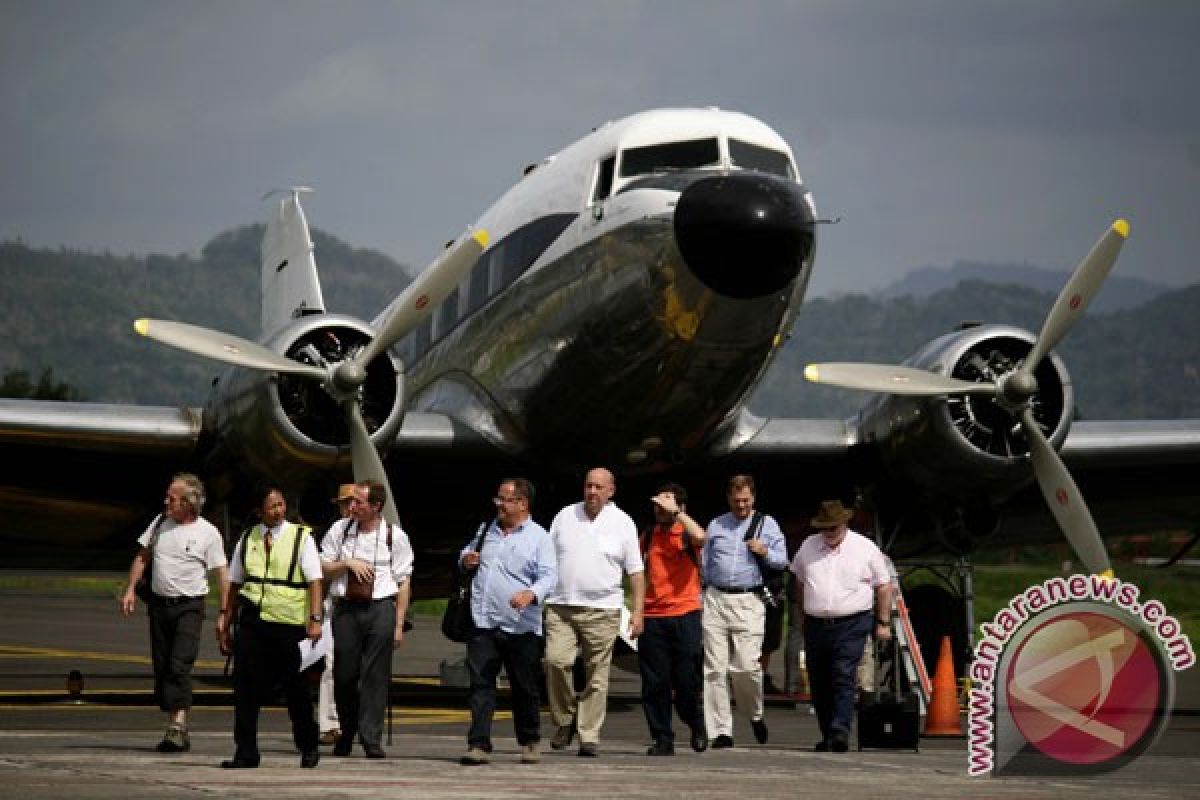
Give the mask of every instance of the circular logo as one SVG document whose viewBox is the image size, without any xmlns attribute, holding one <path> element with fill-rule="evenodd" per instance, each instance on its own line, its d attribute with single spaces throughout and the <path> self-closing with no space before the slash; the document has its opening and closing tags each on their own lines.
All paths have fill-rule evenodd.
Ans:
<svg viewBox="0 0 1200 800">
<path fill-rule="evenodd" d="M 1012 718 L 1022 737 L 1045 756 L 1066 764 L 1111 769 L 1113 760 L 1124 762 L 1145 750 L 1165 725 L 1164 700 L 1167 694 L 1166 666 L 1145 630 L 1133 619 L 1115 609 L 1099 609 L 1090 603 L 1087 610 L 1069 610 L 1038 624 L 1021 643 L 1009 664 L 1005 687 Z"/>
</svg>

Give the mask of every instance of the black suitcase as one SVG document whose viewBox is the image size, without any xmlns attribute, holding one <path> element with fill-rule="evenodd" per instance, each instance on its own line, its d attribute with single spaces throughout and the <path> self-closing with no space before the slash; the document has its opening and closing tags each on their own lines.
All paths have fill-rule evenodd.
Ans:
<svg viewBox="0 0 1200 800">
<path fill-rule="evenodd" d="M 877 642 L 875 658 L 875 678 L 874 691 L 860 694 L 857 723 L 858 749 L 904 749 L 919 750 L 920 721 L 920 706 L 916 694 L 906 687 L 899 670 L 899 646 L 894 638 L 889 642 Z"/>
</svg>

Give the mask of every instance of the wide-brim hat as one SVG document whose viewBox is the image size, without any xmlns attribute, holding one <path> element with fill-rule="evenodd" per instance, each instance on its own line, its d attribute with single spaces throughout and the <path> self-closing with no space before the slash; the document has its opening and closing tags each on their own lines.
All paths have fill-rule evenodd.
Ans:
<svg viewBox="0 0 1200 800">
<path fill-rule="evenodd" d="M 354 490 L 356 485 L 352 483 L 348 483 L 339 485 L 336 497 L 330 501 L 334 503 L 339 503 L 347 499 L 352 499 L 354 496 Z"/>
<path fill-rule="evenodd" d="M 814 529 L 835 528 L 849 521 L 853 517 L 854 511 L 844 508 L 840 500 L 830 500 L 821 502 L 818 515 L 810 520 L 810 524 Z"/>
</svg>

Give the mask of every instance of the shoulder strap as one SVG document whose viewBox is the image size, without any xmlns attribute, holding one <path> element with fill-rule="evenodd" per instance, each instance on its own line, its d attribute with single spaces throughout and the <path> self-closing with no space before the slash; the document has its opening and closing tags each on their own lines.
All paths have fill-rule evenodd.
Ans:
<svg viewBox="0 0 1200 800">
<path fill-rule="evenodd" d="M 764 515 L 760 512 L 754 510 L 751 523 L 743 540 L 748 541 L 759 537 L 763 523 Z"/>
<path fill-rule="evenodd" d="M 490 526 L 489 521 L 485 521 L 480 524 L 474 544 L 473 549 L 478 552 L 481 549 L 482 543 Z"/>
<path fill-rule="evenodd" d="M 299 562 L 299 556 L 301 545 L 305 537 L 309 535 L 311 527 L 296 524 L 297 532 L 294 538 L 293 550 L 291 562 L 288 570 L 286 574 L 293 584 L 297 582 L 297 577 L 295 571 Z"/>
<path fill-rule="evenodd" d="M 150 553 L 152 559 L 153 557 L 154 548 L 161 532 L 161 528 L 165 521 L 166 517 L 164 513 L 159 513 L 155 520 L 150 541 L 148 542 L 147 549 Z"/>
</svg>

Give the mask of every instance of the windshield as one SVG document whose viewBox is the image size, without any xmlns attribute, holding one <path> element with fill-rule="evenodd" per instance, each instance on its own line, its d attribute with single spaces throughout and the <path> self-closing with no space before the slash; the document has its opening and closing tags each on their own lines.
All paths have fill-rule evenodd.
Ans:
<svg viewBox="0 0 1200 800">
<path fill-rule="evenodd" d="M 791 179 L 794 177 L 789 158 L 785 153 L 735 139 L 729 139 L 730 158 L 734 166 L 770 173 Z"/>
<path fill-rule="evenodd" d="M 665 171 L 720 165 L 720 155 L 717 138 L 708 138 L 695 140 L 652 145 L 625 150 L 621 156 L 620 177 L 629 177 Z"/>
</svg>

